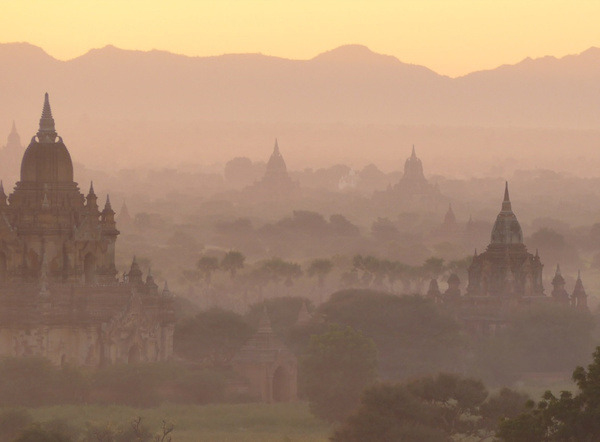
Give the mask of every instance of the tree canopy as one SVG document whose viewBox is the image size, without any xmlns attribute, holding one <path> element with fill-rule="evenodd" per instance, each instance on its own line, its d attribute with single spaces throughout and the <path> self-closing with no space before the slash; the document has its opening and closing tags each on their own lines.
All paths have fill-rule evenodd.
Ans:
<svg viewBox="0 0 600 442">
<path fill-rule="evenodd" d="M 537 404 L 529 402 L 530 410 L 514 418 L 504 420 L 500 425 L 497 433 L 498 437 L 507 442 L 568 442 L 572 441 L 583 442 L 592 442 L 600 440 L 600 347 L 597 347 L 593 355 L 593 361 L 586 369 L 580 366 L 574 370 L 572 377 L 579 388 L 579 392 L 575 394 L 569 391 L 562 391 L 558 397 L 548 390 Z"/>
<path fill-rule="evenodd" d="M 301 374 L 305 383 L 305 391 L 308 398 L 311 411 L 317 416 L 330 421 L 338 421 L 343 419 L 358 406 L 360 396 L 364 388 L 374 382 L 376 375 L 377 360 L 375 347 L 372 341 L 359 332 L 348 326 L 334 325 L 329 326 L 326 332 L 312 336 L 308 350 L 301 362 Z"/>
</svg>

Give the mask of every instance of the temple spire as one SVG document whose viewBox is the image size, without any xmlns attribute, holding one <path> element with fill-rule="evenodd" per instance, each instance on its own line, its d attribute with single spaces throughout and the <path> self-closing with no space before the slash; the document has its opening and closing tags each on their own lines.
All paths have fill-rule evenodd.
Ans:
<svg viewBox="0 0 600 442">
<path fill-rule="evenodd" d="M 107 193 L 106 203 L 105 204 L 104 210 L 112 210 L 112 209 L 110 201 L 110 197 Z"/>
<path fill-rule="evenodd" d="M 55 130 L 55 123 L 53 118 L 49 101 L 49 97 L 48 93 L 45 93 L 45 96 L 42 114 L 40 119 L 40 123 L 39 128 L 37 135 L 41 142 L 55 141 L 57 134 Z"/>
<path fill-rule="evenodd" d="M 412 147 L 412 151 L 411 158 L 417 158 L 416 156 L 415 147 L 413 143 Z"/>
<path fill-rule="evenodd" d="M 15 120 L 13 120 L 12 125 L 11 131 L 11 135 L 17 134 L 17 132 Z"/>
<path fill-rule="evenodd" d="M 279 149 L 278 142 L 277 138 L 275 139 L 274 152 L 275 154 L 279 154 Z"/>
<path fill-rule="evenodd" d="M 90 186 L 89 192 L 88 195 L 95 195 L 94 189 L 93 186 L 93 181 L 91 181 Z"/>
<path fill-rule="evenodd" d="M 508 187 L 508 183 L 506 180 L 505 185 L 504 199 L 502 205 L 502 211 L 509 212 L 513 211 L 512 210 Z"/>
</svg>

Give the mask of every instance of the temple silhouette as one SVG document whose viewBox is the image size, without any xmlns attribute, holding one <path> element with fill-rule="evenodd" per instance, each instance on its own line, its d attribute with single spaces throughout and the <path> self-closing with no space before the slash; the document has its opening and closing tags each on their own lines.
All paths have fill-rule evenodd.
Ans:
<svg viewBox="0 0 600 442">
<path fill-rule="evenodd" d="M 115 264 L 115 246 L 119 234 L 108 194 L 102 211 L 98 206 L 96 194 L 92 183 L 85 198 L 73 178 L 73 165 L 68 149 L 56 131 L 49 100 L 46 93 L 38 132 L 33 137 L 22 158 L 20 179 L 8 198 L 0 185 L 0 356 L 42 356 L 57 364 L 68 363 L 95 367 L 120 362 L 162 361 L 171 358 L 174 322 L 173 301 L 167 286 L 161 292 L 149 271 L 145 281 L 135 258 L 128 273 L 119 281 Z"/>
</svg>

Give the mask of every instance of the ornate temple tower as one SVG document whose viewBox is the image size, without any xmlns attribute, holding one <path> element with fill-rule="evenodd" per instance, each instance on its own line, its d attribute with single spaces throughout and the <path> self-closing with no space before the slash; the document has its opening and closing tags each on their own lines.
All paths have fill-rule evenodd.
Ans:
<svg viewBox="0 0 600 442">
<path fill-rule="evenodd" d="M 513 297 L 517 298 L 545 296 L 542 281 L 542 266 L 537 251 L 535 256 L 528 252 L 523 242 L 523 235 L 520 224 L 512 210 L 507 182 L 501 211 L 498 215 L 491 234 L 491 242 L 484 253 L 474 256 L 468 271 L 469 277 L 467 296 L 472 297 Z"/>
<path fill-rule="evenodd" d="M 115 243 L 118 233 L 114 221 L 114 216 L 108 199 L 102 214 L 98 209 L 97 198 L 92 185 L 86 199 L 73 180 L 73 164 L 69 153 L 61 137 L 57 135 L 48 97 L 46 93 L 38 132 L 32 139 L 23 156 L 20 177 L 13 192 L 8 198 L 8 205 L 2 196 L 0 204 L 0 278 L 7 282 L 29 282 L 39 280 L 43 274 L 49 281 L 74 282 L 107 282 L 115 279 Z"/>
<path fill-rule="evenodd" d="M 555 274 L 551 282 L 553 289 L 551 295 L 554 301 L 560 304 L 565 305 L 569 305 L 570 302 L 569 295 L 565 289 L 565 281 L 560 271 L 560 267 L 557 263 Z"/>
<path fill-rule="evenodd" d="M 573 293 L 571 297 L 571 302 L 572 306 L 580 310 L 588 310 L 587 301 L 587 295 L 583 286 L 581 278 L 581 274 L 582 273 L 578 272 L 578 276 L 576 282 Z"/>
<path fill-rule="evenodd" d="M 423 166 L 421 161 L 416 155 L 415 148 L 413 144 L 411 156 L 405 161 L 404 170 L 404 174 L 402 180 L 406 183 L 410 183 L 417 186 L 427 184 L 427 181 L 424 175 L 423 170 Z"/>
<path fill-rule="evenodd" d="M 143 283 L 141 271 L 134 260 L 127 282 L 116 279 L 115 245 L 118 234 L 109 196 L 101 212 L 92 183 L 85 198 L 73 180 L 73 165 L 67 148 L 56 132 L 49 101 L 46 93 L 39 129 L 23 155 L 19 180 L 8 199 L 0 181 L 0 356 L 37 356 L 46 358 L 56 365 L 67 363 L 96 367 L 108 364 L 164 361 L 172 356 L 174 321 L 173 299 L 167 288 L 160 293 L 150 272 Z"/>
<path fill-rule="evenodd" d="M 16 174 L 18 168 L 23 154 L 24 149 L 21 143 L 20 137 L 17 131 L 15 122 L 13 120 L 11 131 L 8 136 L 6 145 L 0 150 L 0 171 L 7 182 L 15 182 L 18 178 Z"/>
</svg>

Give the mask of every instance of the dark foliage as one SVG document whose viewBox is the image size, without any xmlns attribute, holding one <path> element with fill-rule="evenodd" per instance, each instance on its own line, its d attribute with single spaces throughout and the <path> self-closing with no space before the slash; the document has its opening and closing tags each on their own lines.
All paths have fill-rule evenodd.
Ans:
<svg viewBox="0 0 600 442">
<path fill-rule="evenodd" d="M 214 308 L 209 310 L 198 313 L 195 317 L 186 319 L 176 324 L 174 335 L 174 350 L 176 354 L 188 360 L 202 363 L 207 366 L 226 366 L 234 355 L 251 336 L 253 332 L 252 327 L 245 321 L 243 317 L 233 312 Z"/>
<path fill-rule="evenodd" d="M 305 381 L 305 390 L 310 406 L 311 411 L 317 416 L 330 421 L 341 421 L 358 406 L 360 396 L 363 389 L 375 380 L 377 363 L 375 346 L 371 340 L 365 337 L 359 332 L 347 326 L 331 325 L 325 333 L 312 336 L 307 353 L 301 360 L 300 372 Z"/>
<path fill-rule="evenodd" d="M 593 355 L 593 362 L 588 366 L 587 370 L 582 367 L 577 367 L 573 373 L 573 379 L 579 388 L 579 394 L 564 391 L 557 397 L 548 390 L 544 395 L 541 401 L 537 404 L 531 403 L 531 410 L 514 418 L 504 420 L 500 425 L 497 434 L 502 440 L 509 442 L 518 442 L 527 440 L 529 442 L 544 442 L 548 441 L 567 442 L 573 441 L 582 442 L 591 442 L 600 440 L 600 347 L 597 347 Z"/>
<path fill-rule="evenodd" d="M 398 296 L 383 292 L 363 289 L 351 289 L 334 293 L 328 301 L 319 307 L 317 314 L 323 317 L 326 323 L 336 323 L 350 326 L 361 331 L 375 342 L 379 355 L 379 373 L 385 379 L 396 379 L 420 374 L 437 372 L 441 369 L 452 370 L 459 359 L 462 344 L 459 325 L 448 315 L 438 309 L 432 302 L 416 296 Z"/>
</svg>

